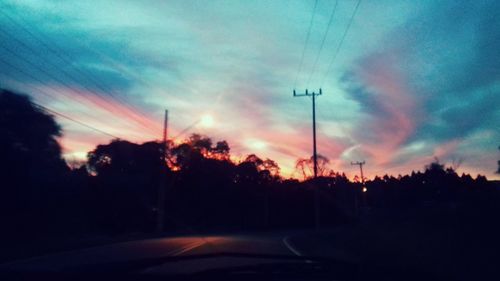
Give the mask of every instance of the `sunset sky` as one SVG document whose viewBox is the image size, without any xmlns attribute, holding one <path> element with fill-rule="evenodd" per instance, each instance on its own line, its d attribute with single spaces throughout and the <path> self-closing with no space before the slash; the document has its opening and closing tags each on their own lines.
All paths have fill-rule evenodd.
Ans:
<svg viewBox="0 0 500 281">
<path fill-rule="evenodd" d="M 311 102 L 309 98 L 292 98 L 292 89 L 316 91 L 322 87 L 323 94 L 317 100 L 318 152 L 331 160 L 331 167 L 352 177 L 358 170 L 350 161 L 366 160 L 366 175 L 403 174 L 422 169 L 436 157 L 448 165 L 463 160 L 458 172 L 486 175 L 490 179 L 500 179 L 495 173 L 500 154 L 500 1 L 379 1 L 363 0 L 356 11 L 358 0 L 319 0 L 315 9 L 315 1 L 252 1 L 242 0 L 210 1 L 116 1 L 94 0 L 78 1 L 2 0 L 0 6 L 0 87 L 16 90 L 30 95 L 37 103 L 110 134 L 103 134 L 58 116 L 64 135 L 61 140 L 66 159 L 81 158 L 98 144 L 107 143 L 115 136 L 137 142 L 160 139 L 162 134 L 163 111 L 169 109 L 170 138 L 191 126 L 179 139 L 196 132 L 208 135 L 215 140 L 227 139 L 236 158 L 252 153 L 275 160 L 281 165 L 283 177 L 293 176 L 296 158 L 311 156 Z"/>
</svg>

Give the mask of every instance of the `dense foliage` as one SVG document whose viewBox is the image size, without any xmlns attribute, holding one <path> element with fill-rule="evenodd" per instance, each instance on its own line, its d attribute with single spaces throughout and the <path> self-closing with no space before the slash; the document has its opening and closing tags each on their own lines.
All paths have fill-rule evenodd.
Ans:
<svg viewBox="0 0 500 281">
<path fill-rule="evenodd" d="M 31 235 L 36 232 L 40 236 L 85 234 L 89 233 L 114 234 L 141 232 L 154 232 L 158 213 L 158 196 L 160 188 L 165 190 L 165 231 L 191 233 L 210 231 L 233 231 L 312 227 L 314 222 L 315 188 L 319 190 L 322 227 L 354 222 L 364 215 L 384 214 L 388 217 L 404 213 L 411 213 L 431 221 L 449 220 L 453 217 L 472 222 L 488 221 L 499 214 L 499 186 L 482 176 L 459 175 L 452 169 L 436 161 L 427 166 L 423 172 L 413 172 L 409 175 L 395 177 L 387 175 L 366 182 L 364 187 L 359 183 L 350 181 L 345 175 L 327 169 L 328 159 L 322 156 L 320 177 L 315 180 L 307 177 L 309 159 L 297 161 L 297 167 L 306 180 L 284 179 L 276 162 L 252 154 L 240 161 L 232 161 L 229 144 L 225 141 L 213 142 L 210 138 L 195 134 L 179 144 L 154 142 L 139 144 L 117 139 L 98 146 L 88 154 L 87 164 L 70 170 L 62 159 L 58 140 L 60 129 L 53 117 L 31 103 L 28 98 L 3 90 L 0 94 L 0 123 L 3 134 L 1 140 L 1 211 L 4 229 L 1 235 L 19 237 Z"/>
</svg>

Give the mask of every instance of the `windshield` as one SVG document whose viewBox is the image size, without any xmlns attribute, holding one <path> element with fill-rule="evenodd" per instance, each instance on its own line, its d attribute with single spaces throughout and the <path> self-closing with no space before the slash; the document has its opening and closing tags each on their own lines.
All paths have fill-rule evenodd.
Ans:
<svg viewBox="0 0 500 281">
<path fill-rule="evenodd" d="M 235 0 L 197 1 L 50 1 L 6 0 L 0 2 L 0 214 L 3 228 L 0 232 L 0 270 L 73 272 L 92 272 L 96 268 L 120 268 L 121 273 L 162 274 L 222 273 L 220 270 L 312 278 L 392 278 L 388 272 L 405 276 L 435 276 L 447 280 L 500 279 L 497 254 L 500 229 L 495 222 L 500 212 L 500 22 L 498 1 L 432 1 L 302 0 L 251 1 Z"/>
</svg>

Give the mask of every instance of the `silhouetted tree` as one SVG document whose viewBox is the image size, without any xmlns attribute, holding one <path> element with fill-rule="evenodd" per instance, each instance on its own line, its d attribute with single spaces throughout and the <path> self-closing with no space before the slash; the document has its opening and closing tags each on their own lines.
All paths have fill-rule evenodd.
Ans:
<svg viewBox="0 0 500 281">
<path fill-rule="evenodd" d="M 238 164 L 236 168 L 235 181 L 236 183 L 251 184 L 255 184 L 259 183 L 260 176 L 259 172 L 264 169 L 264 161 L 260 158 L 254 154 L 252 154 L 247 156 L 245 160 Z"/>
<path fill-rule="evenodd" d="M 187 143 L 195 150 L 200 152 L 203 155 L 205 155 L 212 150 L 212 140 L 208 137 L 197 134 L 192 134 L 189 138 Z"/>
<path fill-rule="evenodd" d="M 295 169 L 301 174 L 303 179 L 305 180 L 312 177 L 314 174 L 314 158 L 313 156 L 307 159 L 303 158 L 297 159 Z M 330 160 L 326 157 L 322 155 L 318 154 L 317 157 L 317 174 L 319 177 L 323 176 L 327 176 L 330 172 L 328 167 Z"/>
<path fill-rule="evenodd" d="M 500 174 L 500 160 L 497 162 L 498 166 L 496 173 Z M 500 151 L 500 146 L 498 148 Z"/>
<path fill-rule="evenodd" d="M 215 144 L 217 145 L 210 150 L 214 153 L 214 155 L 215 157 L 221 160 L 229 160 L 230 152 L 230 148 L 227 142 L 225 141 L 220 141 Z"/>
<path fill-rule="evenodd" d="M 346 175 L 329 169 L 329 159 L 318 154 L 318 179 L 313 182 L 313 158 L 297 160 L 296 169 L 303 177 L 303 181 L 281 178 L 279 165 L 274 161 L 251 154 L 237 164 L 231 160 L 229 144 L 224 140 L 215 142 L 207 136 L 194 133 L 181 144 L 167 143 L 168 150 L 159 142 L 147 142 L 140 144 L 118 139 L 99 145 L 90 152 L 85 166 L 75 163 L 70 171 L 61 157 L 61 150 L 56 140 L 61 134 L 60 128 L 51 116 L 31 103 L 27 97 L 3 91 L 0 95 L 0 123 L 3 134 L 0 140 L 1 166 L 0 174 L 4 183 L 1 187 L 0 202 L 3 217 L 11 217 L 4 225 L 13 226 L 21 219 L 35 223 L 39 229 L 44 225 L 59 225 L 63 228 L 80 224 L 79 231 L 85 231 L 87 226 L 97 231 L 117 234 L 153 230 L 159 187 L 166 188 L 165 209 L 167 230 L 188 228 L 198 230 L 230 229 L 247 230 L 265 227 L 308 227 L 313 225 L 315 186 L 321 195 L 322 223 L 326 226 L 341 223 L 356 215 L 359 206 L 368 207 L 398 215 L 406 213 L 427 214 L 426 219 L 442 222 L 454 215 L 469 221 L 479 221 L 498 212 L 498 193 L 484 176 L 457 175 L 454 165 L 448 168 L 437 159 L 425 167 L 423 172 L 417 171 L 407 175 L 375 177 L 372 181 L 367 181 L 368 193 L 362 193 L 360 185 L 349 180 Z M 48 210 L 41 218 L 40 210 Z M 162 161 L 166 151 L 167 163 Z"/>
<path fill-rule="evenodd" d="M 31 102 L 29 97 L 6 90 L 0 89 L 0 129 L 2 133 L 0 139 L 0 216 L 2 220 L 2 231 L 0 235 L 7 235 L 11 233 L 17 236 L 37 232 L 41 235 L 58 226 L 57 220 L 64 220 L 64 215 L 72 213 L 66 203 L 71 191 L 70 187 L 66 185 L 69 174 L 69 169 L 61 155 L 61 149 L 57 139 L 61 134 L 61 129 L 52 116 L 43 109 Z"/>
<path fill-rule="evenodd" d="M 100 175 L 110 173 L 115 173 L 126 174 L 144 171 L 157 171 L 162 165 L 161 155 L 162 151 L 162 147 L 161 143 L 155 142 L 147 142 L 141 145 L 121 140 L 113 140 L 110 144 L 104 145 L 98 145 L 95 150 L 88 153 L 88 166 L 91 172 Z"/>
<path fill-rule="evenodd" d="M 137 144 L 121 140 L 114 140 L 106 145 L 99 145 L 92 151 L 88 153 L 88 168 L 96 177 L 96 183 L 99 188 L 95 194 L 99 217 L 102 227 L 112 231 L 145 231 L 153 228 L 154 208 L 156 207 L 160 173 L 166 173 L 168 169 L 162 161 L 163 145 L 159 142 L 148 142 L 141 144 Z"/>
<path fill-rule="evenodd" d="M 268 158 L 264 161 L 263 165 L 264 169 L 265 170 L 269 171 L 270 176 L 277 177 L 279 177 L 280 173 L 280 168 L 278 164 L 275 161 Z"/>
<path fill-rule="evenodd" d="M 440 173 L 444 172 L 445 169 L 444 164 L 442 164 L 440 163 L 438 158 L 435 158 L 435 161 L 431 162 L 430 164 L 425 166 L 425 170 L 431 172 L 436 173 Z"/>
<path fill-rule="evenodd" d="M 64 172 L 67 168 L 61 156 L 61 148 L 56 139 L 61 136 L 61 129 L 52 116 L 47 113 L 42 109 L 34 105 L 27 96 L 21 95 L 5 90 L 0 90 L 0 129 L 2 133 L 0 140 L 0 162 L 1 167 L 0 172 L 4 179 L 19 180 L 40 180 L 40 178 L 49 178 L 50 174 Z"/>
</svg>

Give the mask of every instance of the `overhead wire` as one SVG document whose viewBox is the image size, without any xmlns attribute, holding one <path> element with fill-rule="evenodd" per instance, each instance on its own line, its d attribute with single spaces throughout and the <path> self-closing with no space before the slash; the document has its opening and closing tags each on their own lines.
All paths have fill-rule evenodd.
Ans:
<svg viewBox="0 0 500 281">
<path fill-rule="evenodd" d="M 21 56 L 3 45 L 3 49 L 19 59 L 30 65 L 34 67 L 39 71 L 42 72 L 53 80 L 61 84 L 67 88 L 73 91 L 78 93 L 85 99 L 89 101 L 97 106 L 100 106 L 94 100 L 90 99 L 85 95 L 81 94 L 80 90 L 75 88 L 62 80 L 56 76 L 49 73 L 33 62 L 22 56 Z M 10 37 L 15 41 L 22 45 L 28 50 L 34 53 L 32 49 L 29 48 L 25 43 L 15 38 Z M 72 77 L 66 72 L 63 73 L 68 77 L 74 82 L 79 83 L 76 78 Z M 119 111 L 120 109 L 115 105 L 111 102 L 110 106 L 115 110 Z M 151 128 L 147 127 L 142 123 L 137 122 L 137 118 L 131 117 L 131 118 L 144 127 L 149 129 Z M 95 92 L 84 86 L 89 92 L 100 96 L 100 95 Z M 49 61 L 45 61 L 54 68 L 58 67 Z M 0 33 L 3 33 L 9 36 L 9 34 L 0 29 Z M 81 105 L 85 106 L 85 105 L 80 102 Z M 105 109 L 109 111 L 108 107 Z"/>
<path fill-rule="evenodd" d="M 152 85 L 134 72 L 130 70 L 120 62 L 113 58 L 97 50 L 90 48 L 86 45 L 82 44 L 78 38 L 74 39 L 80 43 L 80 47 L 84 48 L 88 51 L 98 56 L 99 58 L 108 62 L 107 66 L 109 66 L 117 72 L 121 74 L 125 74 L 132 79 L 137 82 L 139 82 L 152 90 L 160 92 L 171 99 L 173 98 L 182 101 L 178 97 L 169 95 L 163 90 Z M 64 60 L 64 57 L 61 57 L 60 54 L 48 45 L 44 43 L 42 39 L 35 35 L 19 23 L 18 23 L 11 17 L 7 17 L 13 22 L 23 28 L 26 32 L 30 34 L 43 45 L 45 45 L 47 49 L 52 50 L 59 58 Z M 25 20 L 21 14 L 17 14 L 17 18 L 27 24 L 27 20 Z M 191 93 L 195 92 L 189 87 L 182 90 L 183 91 L 187 91 Z M 67 63 L 71 65 L 71 61 Z M 59 47 L 56 44 L 55 47 Z M 76 67 L 75 70 L 79 70 Z M 150 119 L 147 116 L 146 119 Z M 140 109 L 138 112 L 140 113 Z"/>
<path fill-rule="evenodd" d="M 306 86 L 308 87 L 310 83 L 313 76 L 314 76 L 319 59 L 325 43 L 327 37 L 334 18 L 338 3 L 338 0 L 337 0 L 330 15 L 329 22 L 328 21 L 327 27 L 321 42 L 320 47 L 315 60 L 309 77 Z"/>
<path fill-rule="evenodd" d="M 358 1 L 355 7 L 348 23 L 335 52 L 329 64 L 326 72 L 321 84 L 320 85 L 321 88 L 325 82 L 327 77 L 331 70 L 339 52 L 341 48 L 351 26 L 353 22 L 353 20 L 357 12 L 361 2 L 361 0 L 358 0 Z"/>
<path fill-rule="evenodd" d="M 0 45 L 0 48 L 27 64 L 34 68 L 38 71 L 42 73 L 47 77 L 56 82 L 60 84 L 68 89 L 78 93 L 81 97 L 85 98 L 86 96 L 81 93 L 79 89 L 76 89 L 72 86 L 55 75 L 47 71 L 37 64 L 7 47 L 4 45 Z M 63 95 L 69 99 L 72 99 L 84 107 L 88 107 L 80 101 L 78 101 L 73 98 L 68 96 L 68 94 L 63 91 L 54 91 Z M 89 102 L 97 106 L 100 106 L 95 100 L 86 98 Z M 115 105 L 111 103 L 110 106 L 119 112 L 119 108 Z M 0 28 L 0 33 L 9 35 L 6 33 Z M 45 83 L 40 80 L 41 84 L 45 84 Z M 15 42 L 18 39 L 14 38 Z M 108 107 L 105 109 L 109 111 Z M 53 95 L 52 98 L 56 98 Z M 78 82 L 77 80 L 73 82 Z M 21 44 L 23 44 L 21 40 Z M 4 61 L 5 64 L 5 60 Z"/>
<path fill-rule="evenodd" d="M 331 60 L 329 64 L 326 72 L 324 76 L 320 87 L 324 87 L 323 86 L 327 78 L 340 51 L 347 35 L 350 28 L 352 24 L 361 2 L 361 0 L 358 0 L 358 1 L 350 17 L 340 41 Z M 338 124 L 338 128 L 339 132 L 343 135 L 348 135 L 347 129 L 343 126 L 340 124 Z M 322 110 L 321 106 L 317 106 L 317 115 L 321 117 L 322 116 L 324 116 L 324 112 L 322 112 Z M 321 118 L 319 119 L 323 119 L 325 118 Z"/>
<path fill-rule="evenodd" d="M 117 136 L 104 131 L 93 126 L 85 123 L 74 118 L 68 116 L 62 113 L 56 111 L 40 104 L 36 102 L 32 101 L 33 104 L 40 108 L 41 108 L 58 116 L 69 120 L 91 129 L 100 133 L 104 134 L 113 138 L 119 138 Z M 41 80 L 19 68 L 13 65 L 1 58 L 0 57 L 0 61 L 5 64 L 15 69 L 19 72 L 39 82 L 43 83 Z M 27 86 L 36 90 L 36 91 L 48 96 L 51 97 L 51 95 L 44 90 L 32 85 L 28 84 L 27 85 Z"/>
<path fill-rule="evenodd" d="M 191 129 L 195 127 L 197 124 L 201 122 L 201 119 L 199 119 L 197 120 L 186 127 L 183 130 L 179 131 L 174 137 L 170 138 L 175 141 L 176 140 L 181 136 L 183 135 Z"/>
<path fill-rule="evenodd" d="M 71 86 L 57 77 L 46 71 L 42 68 L 36 64 L 6 47 L 4 45 L 0 45 L 0 48 L 12 55 L 12 56 L 17 58 L 43 74 L 50 79 L 60 84 L 73 91 L 77 92 L 79 91 L 75 89 Z M 17 70 L 25 74 L 28 72 L 23 71 L 9 63 L 4 60 L 2 60 L 5 64 L 9 64 L 9 65 Z M 67 93 L 63 92 L 64 91 L 55 90 L 55 92 L 59 93 L 66 97 L 70 99 L 72 97 L 69 97 Z M 35 79 L 38 81 L 43 85 L 47 83 L 46 82 L 39 80 L 41 79 Z M 34 75 L 30 75 L 31 78 L 34 78 Z M 48 86 L 50 87 L 54 90 L 53 86 Z M 54 98 L 54 96 L 50 95 L 50 97 Z M 79 104 L 83 105 L 82 103 Z"/>
<path fill-rule="evenodd" d="M 39 104 L 35 102 L 32 102 L 34 105 L 48 112 L 60 117 L 64 118 L 80 125 L 88 128 L 100 133 L 111 137 L 115 139 L 120 139 L 120 138 L 112 134 L 106 132 L 93 126 L 87 124 L 83 122 L 68 116 L 64 114 L 51 109 Z"/>
<path fill-rule="evenodd" d="M 43 39 L 36 35 L 24 26 L 2 10 L 0 10 L 1 13 L 6 16 L 6 18 L 21 29 L 32 38 L 41 44 L 45 48 L 59 58 L 63 62 L 74 69 L 80 76 L 85 78 L 89 82 L 91 83 L 104 93 L 118 101 L 134 113 L 137 114 L 147 120 L 151 119 L 143 114 L 142 114 L 141 110 L 128 103 L 123 99 L 113 90 L 103 85 L 104 83 L 100 80 L 74 66 L 71 58 L 67 58 L 61 53 L 64 51 L 54 43 L 54 48 Z M 90 89 L 84 84 L 80 83 L 79 79 L 63 69 L 60 69 L 66 76 L 77 83 L 82 85 L 86 90 L 96 95 L 101 96 L 98 92 Z M 140 125 L 149 130 L 152 128 L 149 125 L 144 123 L 142 119 L 137 119 L 137 117 L 132 115 L 131 118 Z M 32 48 L 11 34 L 4 31 L 6 33 L 15 40 L 31 51 L 35 52 Z M 47 61 L 51 66 L 56 67 L 51 61 Z M 59 48 L 62 52 L 57 51 L 55 48 Z"/>
<path fill-rule="evenodd" d="M 57 46 L 54 42 L 54 48 L 42 38 L 36 35 L 27 28 L 22 24 L 17 21 L 8 14 L 1 10 L 0 11 L 5 17 L 15 25 L 22 29 L 28 35 L 33 38 L 44 46 L 48 50 L 55 55 L 62 61 L 66 63 L 70 66 L 83 77 L 92 82 L 105 93 L 110 95 L 117 99 L 121 98 L 118 96 L 114 97 L 110 89 L 102 85 L 101 82 L 95 81 L 99 78 L 94 78 L 78 68 L 74 67 L 72 59 L 67 54 L 68 58 L 66 58 L 62 53 L 65 51 L 61 47 Z M 56 48 L 62 51 L 61 52 L 57 51 Z"/>
<path fill-rule="evenodd" d="M 77 90 L 73 89 L 70 85 L 60 79 L 56 76 L 46 71 L 42 68 L 36 64 L 24 57 L 9 49 L 2 45 L 0 45 L 0 48 L 6 51 L 14 57 L 15 57 L 27 64 L 50 79 L 60 84 L 73 91 L 79 92 Z M 46 80 L 45 82 L 33 75 L 23 70 L 6 61 L 5 59 L 0 59 L 3 63 L 15 69 L 19 72 L 29 77 L 34 80 L 38 81 L 42 85 L 46 85 Z M 51 86 L 46 86 L 53 90 L 54 93 L 57 93 L 67 98 L 67 99 L 71 99 L 78 103 L 84 107 L 87 106 L 80 101 L 76 100 L 65 92 L 60 90 L 58 90 Z M 44 94 L 51 98 L 54 98 L 54 96 L 44 92 Z M 91 102 L 95 104 L 95 101 L 89 100 Z"/>
<path fill-rule="evenodd" d="M 43 81 L 37 78 L 33 75 L 18 67 L 5 60 L 0 56 L 0 62 L 6 65 L 12 69 L 14 69 L 25 76 L 30 78 L 38 82 L 43 85 L 44 83 Z M 68 97 L 66 93 L 62 92 L 55 88 L 50 85 L 45 86 L 53 91 L 61 94 L 67 97 Z M 50 98 L 53 98 L 53 96 L 45 92 L 40 92 Z M 27 84 L 25 85 L 31 86 L 33 86 L 29 84 Z"/>
<path fill-rule="evenodd" d="M 15 70 L 20 73 L 29 78 L 41 84 L 39 85 L 44 85 L 45 82 L 38 78 L 34 75 L 28 72 L 27 72 L 21 68 L 14 65 L 0 57 L 0 62 Z M 42 89 L 33 85 L 28 83 L 24 83 L 24 85 L 35 90 L 36 93 L 40 93 L 50 98 L 53 98 L 53 95 L 52 95 L 44 89 Z M 55 88 L 50 85 L 45 86 L 51 90 L 52 90 L 52 92 L 60 94 L 68 98 L 72 98 L 67 96 L 69 95 L 68 94 Z M 68 104 L 60 100 L 57 102 L 59 102 L 68 106 Z M 88 117 L 93 118 L 95 117 L 90 115 L 86 114 L 84 114 Z M 79 103 L 83 105 L 80 101 Z M 108 133 L 107 135 L 112 135 Z M 113 137 L 115 137 L 114 134 Z"/>
<path fill-rule="evenodd" d="M 317 4 L 318 4 L 318 0 L 315 0 L 315 1 L 308 29 L 304 46 L 303 48 L 301 57 L 298 70 L 296 76 L 293 89 L 294 88 L 295 89 L 297 85 L 298 79 L 299 76 L 302 70 L 305 54 L 306 51 L 309 43 L 309 39 L 316 12 Z"/>
</svg>

